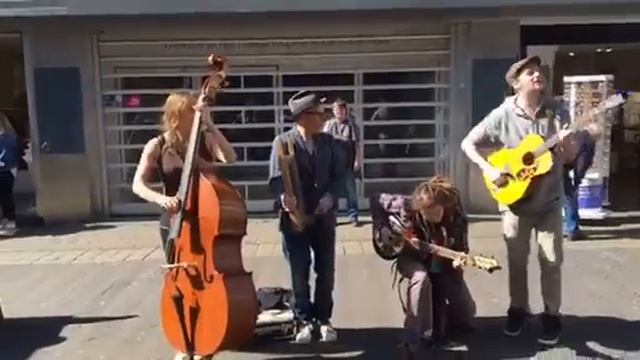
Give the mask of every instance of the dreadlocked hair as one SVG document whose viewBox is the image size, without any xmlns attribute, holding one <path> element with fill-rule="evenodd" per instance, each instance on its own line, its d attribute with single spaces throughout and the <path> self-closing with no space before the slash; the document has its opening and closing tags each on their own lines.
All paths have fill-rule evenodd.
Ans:
<svg viewBox="0 0 640 360">
<path fill-rule="evenodd" d="M 460 193 L 447 178 L 440 176 L 435 176 L 418 185 L 414 191 L 411 198 L 411 207 L 415 212 L 435 204 L 443 206 L 447 212 L 455 211 L 462 212 Z"/>
</svg>

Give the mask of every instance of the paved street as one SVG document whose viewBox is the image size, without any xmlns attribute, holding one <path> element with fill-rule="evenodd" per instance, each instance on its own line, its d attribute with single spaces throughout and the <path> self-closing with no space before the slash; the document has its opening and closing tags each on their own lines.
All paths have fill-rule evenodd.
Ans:
<svg viewBox="0 0 640 360">
<path fill-rule="evenodd" d="M 130 222 L 28 228 L 15 238 L 0 240 L 0 293 L 6 318 L 0 325 L 0 359 L 171 359 L 172 351 L 165 343 L 159 323 L 158 304 L 162 275 L 156 224 L 152 221 Z M 474 269 L 467 270 L 467 277 L 478 306 L 477 332 L 470 341 L 466 357 L 459 354 L 424 353 L 435 358 L 513 359 L 534 357 L 560 359 L 602 357 L 631 359 L 633 353 L 640 352 L 640 288 L 637 277 L 640 272 L 640 226 L 620 225 L 623 221 L 589 229 L 593 241 L 566 243 L 563 287 L 565 327 L 561 345 L 553 350 L 538 349 L 535 340 L 540 325 L 533 320 L 521 338 L 513 340 L 505 339 L 500 332 L 507 303 L 506 270 L 489 275 Z M 357 228 L 344 224 L 339 230 L 335 316 L 333 320 L 340 333 L 339 343 L 328 345 L 294 346 L 283 341 L 253 344 L 238 352 L 225 352 L 216 357 L 222 359 L 333 358 L 366 359 L 392 359 L 400 332 L 402 315 L 395 289 L 391 288 L 390 263 L 375 257 L 370 246 L 370 225 Z M 281 254 L 275 224 L 271 219 L 250 220 L 243 248 L 247 269 L 253 272 L 256 286 L 288 286 L 288 271 Z M 471 240 L 475 251 L 492 255 L 504 263 L 505 255 L 500 236 L 499 222 L 484 220 L 471 224 Z M 535 311 L 541 310 L 536 251 L 532 246 L 530 279 L 532 306 Z"/>
</svg>

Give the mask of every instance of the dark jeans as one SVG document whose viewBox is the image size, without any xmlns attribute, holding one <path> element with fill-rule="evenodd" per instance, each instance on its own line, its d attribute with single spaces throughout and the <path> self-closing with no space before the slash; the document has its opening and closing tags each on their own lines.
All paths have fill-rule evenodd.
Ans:
<svg viewBox="0 0 640 360">
<path fill-rule="evenodd" d="M 563 182 L 565 199 L 564 206 L 564 218 L 563 231 L 565 235 L 576 235 L 579 231 L 579 215 L 578 192 L 579 187 L 589 168 L 592 164 L 592 162 L 585 154 L 580 154 L 577 158 L 573 167 L 573 178 L 571 178 L 570 173 L 571 167 L 564 167 Z"/>
<path fill-rule="evenodd" d="M 358 220 L 358 197 L 356 189 L 356 176 L 355 172 L 351 171 L 347 171 L 344 177 L 345 181 L 345 185 L 347 205 L 347 210 L 350 220 Z"/>
<path fill-rule="evenodd" d="M 578 192 L 577 188 L 573 186 L 570 179 L 568 175 L 565 175 L 564 185 L 565 189 L 564 216 L 563 233 L 566 235 L 576 235 L 579 230 L 579 215 Z"/>
<path fill-rule="evenodd" d="M 458 327 L 464 327 L 471 326 L 472 321 L 476 314 L 476 305 L 462 273 L 452 268 L 448 268 L 438 273 L 430 273 L 430 277 L 433 285 L 433 337 L 439 337 L 448 336 L 450 331 Z"/>
<path fill-rule="evenodd" d="M 292 285 L 294 296 L 294 310 L 299 320 L 305 322 L 317 321 L 324 324 L 329 321 L 332 315 L 333 307 L 333 298 L 332 293 L 334 288 L 336 221 L 335 215 L 321 217 L 313 224 L 309 226 L 301 233 L 295 233 L 288 231 L 283 231 L 283 251 L 290 267 Z M 313 251 L 314 262 L 313 267 L 316 274 L 314 301 L 312 302 L 310 296 L 310 283 L 311 251 Z"/>
<path fill-rule="evenodd" d="M 2 212 L 3 217 L 11 221 L 15 221 L 16 217 L 15 203 L 13 194 L 14 182 L 15 179 L 12 173 L 8 170 L 4 171 L 0 171 L 0 205 Z"/>
</svg>

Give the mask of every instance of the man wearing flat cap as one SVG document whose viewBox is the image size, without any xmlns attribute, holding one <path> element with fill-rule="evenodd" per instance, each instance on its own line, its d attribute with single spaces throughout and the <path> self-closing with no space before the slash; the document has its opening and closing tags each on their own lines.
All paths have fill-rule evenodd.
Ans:
<svg viewBox="0 0 640 360">
<path fill-rule="evenodd" d="M 563 261 L 563 217 L 562 213 L 563 199 L 563 164 L 571 159 L 575 152 L 575 145 L 571 140 L 570 131 L 566 129 L 570 114 L 546 93 L 546 80 L 540 68 L 541 60 L 536 56 L 530 56 L 513 64 L 506 73 L 505 80 L 515 91 L 515 95 L 506 98 L 502 104 L 492 111 L 478 124 L 473 128 L 462 142 L 461 147 L 471 161 L 480 167 L 485 176 L 495 181 L 502 177 L 504 169 L 496 169 L 479 154 L 476 145 L 485 139 L 496 140 L 507 148 L 517 147 L 526 135 L 537 134 L 547 139 L 555 135 L 562 139 L 552 151 L 554 160 L 552 169 L 546 174 L 538 177 L 531 183 L 529 195 L 509 206 L 500 206 L 504 239 L 507 247 L 509 282 L 510 305 L 504 331 L 507 336 L 518 336 L 530 315 L 527 267 L 530 249 L 529 245 L 531 232 L 534 228 L 541 273 L 541 285 L 544 311 L 541 317 L 542 333 L 539 337 L 539 342 L 546 345 L 556 345 L 561 332 L 560 306 L 561 302 L 561 265 Z"/>
<path fill-rule="evenodd" d="M 299 323 L 295 341 L 299 343 L 309 343 L 318 331 L 321 341 L 329 342 L 337 340 L 337 334 L 330 322 L 333 309 L 333 298 L 335 258 L 336 217 L 337 201 L 342 186 L 344 169 L 341 153 L 332 136 L 323 132 L 325 117 L 322 105 L 325 99 L 317 94 L 304 90 L 292 96 L 287 103 L 295 124 L 291 129 L 275 138 L 271 149 L 269 183 L 279 205 L 280 225 L 283 241 L 283 250 L 289 263 L 294 297 L 294 310 Z M 284 190 L 281 170 L 278 158 L 279 149 L 292 149 L 298 173 L 302 200 L 286 195 Z M 289 213 L 294 209 L 299 209 L 298 204 L 305 204 L 302 210 L 311 221 L 302 231 L 294 226 Z M 313 251 L 314 269 L 317 275 L 314 298 L 311 302 L 309 282 L 311 262 L 311 251 Z"/>
</svg>

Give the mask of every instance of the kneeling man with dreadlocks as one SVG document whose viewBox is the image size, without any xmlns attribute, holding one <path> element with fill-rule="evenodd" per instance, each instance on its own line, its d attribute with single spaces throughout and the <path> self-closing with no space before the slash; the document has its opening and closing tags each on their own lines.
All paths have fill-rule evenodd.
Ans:
<svg viewBox="0 0 640 360">
<path fill-rule="evenodd" d="M 410 356 L 418 352 L 422 341 L 431 346 L 449 348 L 454 344 L 450 340 L 471 330 L 471 321 L 475 315 L 476 307 L 463 277 L 463 272 L 457 262 L 431 255 L 427 247 L 421 245 L 428 243 L 442 246 L 456 251 L 468 253 L 467 233 L 468 229 L 466 217 L 462 209 L 458 190 L 447 179 L 435 177 L 418 185 L 411 196 L 392 194 L 380 194 L 370 199 L 373 222 L 374 247 L 379 256 L 387 260 L 394 259 L 397 272 L 402 276 L 400 281 L 407 280 L 406 301 L 402 301 L 405 314 L 405 334 L 401 348 L 402 353 Z"/>
</svg>

